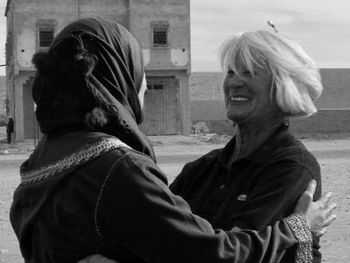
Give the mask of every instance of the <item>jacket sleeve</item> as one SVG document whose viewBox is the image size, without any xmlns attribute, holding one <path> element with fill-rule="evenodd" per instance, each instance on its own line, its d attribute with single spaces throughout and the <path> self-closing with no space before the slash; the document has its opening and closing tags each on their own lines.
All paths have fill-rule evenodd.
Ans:
<svg viewBox="0 0 350 263">
<path fill-rule="evenodd" d="M 300 242 L 305 243 L 311 239 L 311 235 L 306 225 L 303 217 L 293 216 L 286 220 L 278 222 L 261 232 L 236 229 L 227 232 L 212 229 L 211 225 L 205 220 L 191 213 L 189 206 L 181 197 L 172 194 L 166 184 L 164 175 L 151 160 L 141 155 L 133 153 L 128 153 L 114 163 L 106 177 L 97 201 L 95 223 L 97 233 L 101 236 L 119 240 L 139 257 L 148 262 L 166 262 L 170 263 L 189 262 L 213 263 L 218 262 L 261 262 L 264 257 L 264 262 L 279 262 L 284 250 Z M 304 229 L 304 235 L 300 236 L 294 229 Z"/>
<path fill-rule="evenodd" d="M 172 193 L 182 196 L 185 200 L 184 194 L 185 196 L 186 180 L 190 177 L 188 176 L 193 176 L 192 171 L 191 173 L 192 169 L 196 172 L 198 170 L 198 166 L 196 166 L 197 163 L 201 164 L 202 162 L 202 158 L 198 159 L 198 160 L 191 162 L 185 164 L 179 175 L 177 175 L 173 182 L 172 181 L 169 187 Z"/>
</svg>

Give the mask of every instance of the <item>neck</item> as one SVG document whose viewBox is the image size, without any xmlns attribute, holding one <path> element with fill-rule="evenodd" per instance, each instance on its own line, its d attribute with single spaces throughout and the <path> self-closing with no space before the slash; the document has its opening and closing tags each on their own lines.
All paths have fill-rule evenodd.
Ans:
<svg viewBox="0 0 350 263">
<path fill-rule="evenodd" d="M 233 161 L 240 159 L 248 155 L 256 149 L 264 142 L 280 127 L 283 122 L 283 116 L 279 116 L 281 117 L 272 118 L 258 121 L 251 124 L 252 125 L 243 123 L 238 125 L 236 135 L 236 145 L 233 156 Z"/>
</svg>

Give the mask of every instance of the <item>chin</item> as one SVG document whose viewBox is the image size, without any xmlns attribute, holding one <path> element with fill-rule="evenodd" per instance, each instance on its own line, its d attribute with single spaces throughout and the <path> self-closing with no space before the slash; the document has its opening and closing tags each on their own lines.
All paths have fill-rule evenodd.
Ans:
<svg viewBox="0 0 350 263">
<path fill-rule="evenodd" d="M 226 114 L 227 119 L 229 119 L 231 121 L 236 123 L 239 122 L 240 118 L 238 118 L 238 117 L 228 113 L 229 114 Z"/>
<path fill-rule="evenodd" d="M 226 115 L 227 119 L 228 119 L 234 123 L 234 124 L 239 125 L 242 123 L 243 123 L 243 118 L 242 116 L 238 116 L 235 114 L 231 114 L 227 113 Z"/>
</svg>

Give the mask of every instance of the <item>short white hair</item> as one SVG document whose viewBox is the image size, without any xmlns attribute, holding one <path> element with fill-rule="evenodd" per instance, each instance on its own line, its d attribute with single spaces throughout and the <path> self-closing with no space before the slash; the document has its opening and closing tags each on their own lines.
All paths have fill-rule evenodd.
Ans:
<svg viewBox="0 0 350 263">
<path fill-rule="evenodd" d="M 321 95 L 323 88 L 319 71 L 315 63 L 304 51 L 299 44 L 289 38 L 278 33 L 260 30 L 259 31 L 239 33 L 234 36 L 223 43 L 220 50 L 220 58 L 222 69 L 226 71 L 229 67 L 237 74 L 239 74 L 236 65 L 239 61 L 244 64 L 249 72 L 254 76 L 254 67 L 266 68 L 272 73 L 272 81 L 271 98 L 276 101 L 277 105 L 285 115 L 296 117 L 307 117 L 318 111 L 313 102 Z"/>
</svg>

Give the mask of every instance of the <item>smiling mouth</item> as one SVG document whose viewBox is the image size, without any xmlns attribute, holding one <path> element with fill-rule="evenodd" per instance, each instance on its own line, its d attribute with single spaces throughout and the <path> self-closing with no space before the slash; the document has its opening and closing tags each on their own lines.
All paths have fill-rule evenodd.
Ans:
<svg viewBox="0 0 350 263">
<path fill-rule="evenodd" d="M 232 102 L 246 102 L 250 101 L 250 99 L 246 97 L 245 97 L 234 96 L 230 97 L 229 101 Z"/>
</svg>

